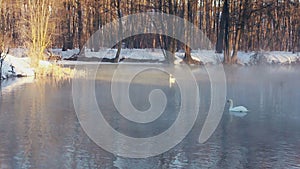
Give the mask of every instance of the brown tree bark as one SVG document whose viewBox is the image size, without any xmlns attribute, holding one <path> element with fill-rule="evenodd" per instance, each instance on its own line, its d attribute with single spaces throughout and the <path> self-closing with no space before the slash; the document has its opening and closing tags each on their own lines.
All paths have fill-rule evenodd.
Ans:
<svg viewBox="0 0 300 169">
<path fill-rule="evenodd" d="M 224 3 L 221 17 L 220 26 L 220 30 L 219 35 L 217 41 L 216 48 L 216 52 L 218 53 L 222 53 L 224 50 L 224 60 L 223 62 L 227 64 L 231 62 L 230 53 L 229 33 L 229 19 L 230 21 L 229 14 L 229 2 L 228 0 L 224 0 Z"/>
<path fill-rule="evenodd" d="M 81 51 L 83 47 L 83 25 L 82 10 L 82 6 L 80 0 L 78 0 L 76 1 L 77 7 L 77 15 L 78 19 L 77 17 L 78 23 L 78 46 Z"/>
<path fill-rule="evenodd" d="M 115 0 L 115 4 L 117 9 L 118 21 L 119 25 L 118 34 L 119 37 L 122 37 L 123 29 L 122 24 L 122 20 L 121 5 L 121 0 Z M 120 55 L 122 46 L 122 40 L 118 42 L 117 46 L 118 46 L 116 55 L 114 59 L 114 62 L 117 63 L 119 62 Z"/>
</svg>

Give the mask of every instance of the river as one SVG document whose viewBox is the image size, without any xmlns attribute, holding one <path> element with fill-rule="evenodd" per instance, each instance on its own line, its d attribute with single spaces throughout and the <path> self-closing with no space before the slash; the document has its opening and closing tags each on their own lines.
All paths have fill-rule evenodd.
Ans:
<svg viewBox="0 0 300 169">
<path fill-rule="evenodd" d="M 206 143 L 202 144 L 197 141 L 210 105 L 210 82 L 204 68 L 194 68 L 193 72 L 199 87 L 200 98 L 199 113 L 196 123 L 183 141 L 165 153 L 152 157 L 137 159 L 127 158 L 115 155 L 103 149 L 90 139 L 82 127 L 77 117 L 73 103 L 72 80 L 36 79 L 8 88 L 2 88 L 0 102 L 0 169 L 54 168 L 61 169 L 113 168 L 132 169 L 165 168 L 182 168 L 186 169 L 213 168 L 300 168 L 300 67 L 294 66 L 268 66 L 262 67 L 254 66 L 252 67 L 225 67 L 227 83 L 227 99 L 233 99 L 235 104 L 246 106 L 251 111 L 245 116 L 241 117 L 228 112 L 228 105 L 226 104 L 222 119 L 216 130 Z M 95 94 L 97 102 L 105 118 L 115 130 L 131 137 L 146 138 L 154 136 L 169 128 L 175 122 L 180 106 L 180 93 L 176 84 L 170 86 L 169 77 L 166 73 L 153 70 L 139 74 L 132 81 L 129 90 L 129 97 L 132 103 L 138 110 L 143 111 L 149 109 L 148 95 L 151 91 L 158 88 L 165 92 L 167 102 L 165 111 L 154 123 L 144 124 L 131 123 L 119 114 L 112 101 L 109 78 L 112 72 L 107 68 L 102 68 L 95 81 Z M 119 144 L 120 148 L 127 145 Z M 190 98 L 191 103 L 195 98 Z"/>
</svg>

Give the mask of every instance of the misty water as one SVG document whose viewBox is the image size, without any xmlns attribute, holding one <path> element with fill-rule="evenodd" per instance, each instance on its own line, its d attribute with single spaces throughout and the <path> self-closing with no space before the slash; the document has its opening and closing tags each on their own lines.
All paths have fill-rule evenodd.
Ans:
<svg viewBox="0 0 300 169">
<path fill-rule="evenodd" d="M 209 168 L 300 168 L 300 67 L 296 66 L 273 66 L 257 67 L 225 67 L 227 79 L 227 99 L 233 99 L 235 105 L 245 105 L 250 111 L 246 116 L 240 117 L 228 112 L 228 105 L 225 106 L 223 117 L 217 129 L 209 140 L 204 144 L 198 143 L 198 138 L 207 114 L 210 104 L 210 84 L 205 68 L 193 68 L 193 72 L 199 85 L 200 105 L 198 118 L 192 130 L 182 142 L 172 149 L 160 155 L 143 159 L 132 159 L 116 156 L 104 150 L 92 141 L 83 130 L 75 113 L 72 96 L 72 81 L 68 80 L 41 79 L 4 87 L 1 92 L 0 103 L 0 169 L 21 168 L 60 168 L 64 169 L 108 168 L 137 169 L 160 168 L 182 168 L 186 169 Z M 111 83 L 109 80 L 112 73 L 108 66 L 100 70 L 95 82 L 95 90 L 97 102 L 105 118 L 115 130 L 129 136 L 138 138 L 154 136 L 169 128 L 176 119 L 180 105 L 180 94 L 177 84 L 169 86 L 169 76 L 163 72 L 155 71 L 141 73 L 133 79 L 129 91 L 129 96 L 133 105 L 139 110 L 144 111 L 150 107 L 148 100 L 149 93 L 154 89 L 162 89 L 168 98 L 166 111 L 156 121 L 148 124 L 138 124 L 128 121 L 119 114 L 113 104 L 110 88 Z M 125 145 L 119 144 L 120 150 Z M 119 140 L 110 140 L 114 143 Z"/>
</svg>

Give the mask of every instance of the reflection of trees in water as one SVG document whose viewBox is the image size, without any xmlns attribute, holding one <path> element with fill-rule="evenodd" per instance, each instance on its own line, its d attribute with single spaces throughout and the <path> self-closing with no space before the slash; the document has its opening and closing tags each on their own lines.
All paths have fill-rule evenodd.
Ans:
<svg viewBox="0 0 300 169">
<path fill-rule="evenodd" d="M 23 137 L 22 139 L 21 137 L 18 144 L 23 146 L 20 151 L 24 153 L 21 154 L 23 160 L 30 159 L 38 159 L 44 156 L 40 154 L 40 148 L 45 148 L 44 144 L 46 139 L 47 134 L 49 134 L 49 131 L 46 116 L 45 118 L 47 112 L 45 112 L 46 92 L 45 83 L 39 80 L 32 84 L 24 87 L 24 90 L 20 91 L 18 100 L 15 105 L 15 111 L 18 113 L 16 117 L 17 127 L 17 133 Z M 35 161 L 28 160 L 29 164 L 35 166 Z M 23 165 L 24 161 L 20 164 Z"/>
<path fill-rule="evenodd" d="M 60 128 L 64 123 L 64 118 L 65 112 L 63 112 L 66 101 L 63 99 L 67 99 L 58 94 L 64 82 L 54 81 L 46 79 L 40 79 L 31 84 L 25 84 L 19 90 L 14 90 L 9 94 L 13 97 L 8 100 L 14 100 L 9 103 L 13 113 L 12 122 L 13 122 L 12 131 L 8 136 L 11 142 L 17 146 L 12 149 L 16 152 L 15 156 L 17 165 L 18 167 L 27 168 L 28 166 L 37 167 L 41 165 L 47 165 L 49 161 L 49 157 L 56 157 L 60 155 L 60 151 L 57 147 L 63 143 L 59 140 L 59 136 L 53 134 L 53 132 L 63 135 L 70 131 L 64 131 L 64 128 Z M 61 108 L 61 114 L 57 112 Z M 74 122 L 77 118 L 74 118 Z M 7 129 L 10 127 L 4 127 Z"/>
</svg>

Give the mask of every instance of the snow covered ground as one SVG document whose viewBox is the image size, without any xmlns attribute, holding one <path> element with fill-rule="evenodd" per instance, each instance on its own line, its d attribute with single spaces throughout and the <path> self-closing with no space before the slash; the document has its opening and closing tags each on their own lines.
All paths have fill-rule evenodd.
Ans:
<svg viewBox="0 0 300 169">
<path fill-rule="evenodd" d="M 2 79 L 5 79 L 10 77 L 21 76 L 27 77 L 34 76 L 34 70 L 30 65 L 30 58 L 26 57 L 19 57 L 13 56 L 10 54 L 8 54 L 3 63 L 2 70 Z M 47 61 L 40 61 L 39 65 L 46 67 L 50 65 L 51 65 L 51 63 Z"/>
<path fill-rule="evenodd" d="M 285 52 L 279 51 L 272 51 L 270 52 L 266 51 L 261 52 L 239 52 L 238 54 L 239 64 L 244 65 L 251 65 L 263 63 L 268 64 L 290 64 L 300 62 L 300 53 Z M 153 60 L 164 61 L 163 51 L 159 49 L 121 49 L 121 58 L 123 57 L 131 59 L 148 60 Z M 197 60 L 201 60 L 205 64 L 217 64 L 222 62 L 223 58 L 223 54 L 217 54 L 212 50 L 196 50 L 192 52 L 192 57 Z M 104 49 L 98 52 L 92 52 L 88 51 L 85 53 L 85 57 L 114 58 L 117 50 L 115 49 Z M 53 49 L 53 53 L 60 55 L 64 58 L 68 58 L 75 54 L 76 54 L 80 51 L 78 49 L 65 51 L 61 51 L 61 49 Z M 180 62 L 184 56 L 184 52 L 182 51 L 176 53 L 176 59 L 175 64 Z"/>
<path fill-rule="evenodd" d="M 2 70 L 2 75 L 4 79 L 9 77 L 17 75 L 26 76 L 34 76 L 34 71 L 30 66 L 30 59 L 28 58 L 22 58 L 13 56 L 9 54 L 8 54 L 3 63 Z M 13 65 L 14 69 L 13 67 L 15 73 L 13 73 L 12 68 Z"/>
<path fill-rule="evenodd" d="M 286 65 L 294 63 L 300 63 L 300 53 L 296 53 L 276 51 L 270 52 L 261 52 L 257 53 L 253 52 L 238 52 L 239 63 L 242 65 L 253 65 L 262 63 L 269 64 L 273 64 Z M 11 65 L 14 66 L 15 75 L 30 76 L 34 76 L 34 70 L 30 66 L 30 59 L 24 54 L 26 50 L 22 49 L 11 49 L 11 51 L 4 61 L 2 70 L 3 78 L 9 77 L 13 75 Z M 122 49 L 121 53 L 121 57 L 132 59 L 141 60 L 141 62 L 148 60 L 164 61 L 164 56 L 162 50 L 158 49 Z M 201 60 L 205 64 L 217 64 L 222 62 L 223 58 L 223 54 L 217 54 L 211 50 L 196 50 L 192 52 L 192 57 L 197 60 Z M 110 58 L 108 59 L 114 58 L 117 50 L 115 49 L 104 49 L 97 52 L 86 51 L 85 57 Z M 75 54 L 79 53 L 79 49 L 64 51 L 60 49 L 52 49 L 52 52 L 57 55 L 60 55 L 64 58 L 68 58 Z M 176 52 L 176 57 L 175 64 L 179 64 L 182 60 L 184 56 L 184 51 Z M 49 62 L 45 61 L 41 61 L 40 64 L 43 65 L 49 65 Z M 61 61 L 62 64 L 66 63 L 71 64 L 77 62 L 67 61 Z"/>
</svg>

